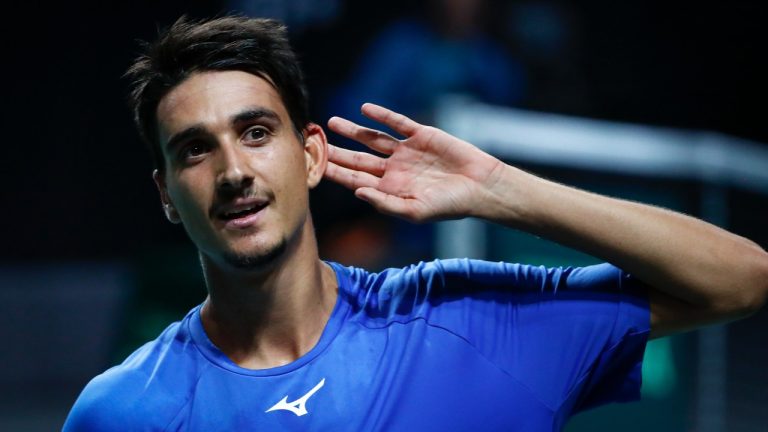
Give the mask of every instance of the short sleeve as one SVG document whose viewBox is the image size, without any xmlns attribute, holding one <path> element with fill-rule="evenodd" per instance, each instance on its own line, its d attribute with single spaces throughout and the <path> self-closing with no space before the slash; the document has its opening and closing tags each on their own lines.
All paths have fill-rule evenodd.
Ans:
<svg viewBox="0 0 768 432">
<path fill-rule="evenodd" d="M 423 272 L 432 280 L 430 294 L 432 307 L 426 314 L 430 323 L 448 329 L 469 342 L 488 359 L 525 386 L 540 400 L 555 411 L 572 413 L 606 403 L 639 399 L 642 359 L 650 328 L 650 313 L 644 285 L 627 273 L 609 263 L 579 268 L 549 268 L 472 260 L 446 260 L 433 263 L 434 269 Z"/>
<path fill-rule="evenodd" d="M 184 402 L 176 395 L 161 391 L 147 391 L 148 377 L 137 371 L 115 367 L 92 379 L 79 396 L 69 413 L 63 427 L 63 432 L 71 432 L 145 430 L 165 430 Z"/>
<path fill-rule="evenodd" d="M 133 426 L 124 416 L 123 407 L 129 404 L 130 396 L 124 399 L 110 395 L 111 385 L 108 375 L 100 375 L 93 379 L 84 389 L 70 411 L 63 427 L 63 432 L 114 431 Z"/>
<path fill-rule="evenodd" d="M 572 389 L 568 403 L 573 402 L 572 413 L 588 409 L 611 402 L 631 402 L 639 399 L 642 380 L 642 362 L 646 344 L 650 333 L 650 314 L 645 286 L 629 274 L 621 272 L 621 283 L 615 324 L 607 348 L 603 350 L 593 364 Z"/>
</svg>

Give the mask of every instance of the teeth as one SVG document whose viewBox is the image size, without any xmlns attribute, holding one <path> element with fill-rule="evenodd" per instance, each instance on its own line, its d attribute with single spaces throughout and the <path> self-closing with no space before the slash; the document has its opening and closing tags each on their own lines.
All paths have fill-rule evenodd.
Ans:
<svg viewBox="0 0 768 432">
<path fill-rule="evenodd" d="M 251 211 L 257 207 L 255 206 L 251 206 L 240 209 L 234 210 L 233 210 L 225 212 L 224 216 L 231 216 Z"/>
</svg>

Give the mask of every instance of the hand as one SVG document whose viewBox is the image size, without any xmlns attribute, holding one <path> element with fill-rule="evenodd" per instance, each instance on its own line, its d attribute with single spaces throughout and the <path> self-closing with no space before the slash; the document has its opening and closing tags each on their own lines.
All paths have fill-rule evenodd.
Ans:
<svg viewBox="0 0 768 432">
<path fill-rule="evenodd" d="M 370 203 L 381 212 L 397 216 L 415 222 L 460 218 L 475 214 L 487 194 L 500 175 L 504 164 L 474 146 L 439 129 L 422 125 L 402 115 L 376 105 L 368 103 L 363 105 L 362 113 L 373 120 L 384 124 L 406 137 L 399 140 L 383 132 L 363 127 L 344 119 L 336 117 L 331 118 L 328 123 L 330 129 L 339 134 L 359 142 L 376 151 L 389 157 L 384 158 L 369 153 L 352 151 L 329 145 L 329 161 L 325 177 L 355 191 L 356 196 Z"/>
</svg>

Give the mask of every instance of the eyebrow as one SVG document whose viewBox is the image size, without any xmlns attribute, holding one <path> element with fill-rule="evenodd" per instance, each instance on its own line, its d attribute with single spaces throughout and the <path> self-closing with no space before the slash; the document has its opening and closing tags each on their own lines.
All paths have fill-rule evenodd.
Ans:
<svg viewBox="0 0 768 432">
<path fill-rule="evenodd" d="M 280 126 L 282 122 L 276 112 L 267 108 L 259 107 L 248 108 L 230 117 L 230 122 L 233 126 L 252 121 L 262 119 L 266 119 L 271 122 L 275 123 L 275 127 Z M 197 124 L 171 136 L 165 146 L 168 151 L 171 151 L 184 141 L 191 138 L 207 134 L 206 128 L 201 124 Z"/>
<path fill-rule="evenodd" d="M 237 125 L 237 124 L 265 118 L 271 121 L 275 122 L 279 125 L 281 123 L 278 114 L 274 111 L 267 108 L 259 107 L 249 108 L 239 113 L 232 116 L 230 120 L 233 125 Z"/>
</svg>

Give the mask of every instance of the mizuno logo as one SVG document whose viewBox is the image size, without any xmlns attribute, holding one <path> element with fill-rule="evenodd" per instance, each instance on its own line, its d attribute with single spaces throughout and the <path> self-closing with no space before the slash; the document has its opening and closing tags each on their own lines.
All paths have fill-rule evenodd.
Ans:
<svg viewBox="0 0 768 432">
<path fill-rule="evenodd" d="M 319 383 L 300 398 L 292 402 L 288 403 L 287 400 L 288 396 L 286 395 L 283 399 L 264 412 L 269 412 L 277 410 L 286 410 L 291 412 L 298 416 L 302 416 L 308 413 L 306 407 L 306 403 L 309 398 L 321 388 L 323 387 L 325 381 L 324 377 Z"/>
</svg>

